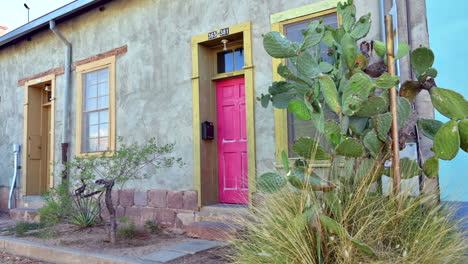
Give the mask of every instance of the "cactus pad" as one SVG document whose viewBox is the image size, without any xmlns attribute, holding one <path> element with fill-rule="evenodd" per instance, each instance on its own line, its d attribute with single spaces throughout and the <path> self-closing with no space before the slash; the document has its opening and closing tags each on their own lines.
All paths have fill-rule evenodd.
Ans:
<svg viewBox="0 0 468 264">
<path fill-rule="evenodd" d="M 343 55 L 349 69 L 352 70 L 354 69 L 356 60 L 356 56 L 358 55 L 357 46 L 355 40 L 347 33 L 345 33 L 342 38 L 341 40 L 341 44 L 343 52 Z"/>
<path fill-rule="evenodd" d="M 328 160 L 330 159 L 330 155 L 322 148 L 318 142 L 310 138 L 304 137 L 297 139 L 292 148 L 293 148 L 294 153 L 308 160 Z"/>
<path fill-rule="evenodd" d="M 304 33 L 304 37 L 301 44 L 300 50 L 303 51 L 308 49 L 318 44 L 319 44 L 323 37 L 325 32 L 325 28 L 324 27 L 318 20 L 314 20 L 314 21 L 310 23 L 307 29 Z"/>
<path fill-rule="evenodd" d="M 437 87 L 433 87 L 430 91 L 432 102 L 435 108 L 442 114 L 447 117 L 451 119 L 456 119 L 460 120 L 468 117 L 468 103 L 462 95 L 454 91 Z"/>
<path fill-rule="evenodd" d="M 298 55 L 296 63 L 297 70 L 306 76 L 317 76 L 320 72 L 320 70 L 318 66 L 317 59 L 312 53 L 310 50 L 307 50 Z"/>
<path fill-rule="evenodd" d="M 460 137 L 458 129 L 458 125 L 456 121 L 452 120 L 443 125 L 438 131 L 435 136 L 434 141 L 433 150 L 440 159 L 447 160 L 452 160 L 457 154 L 459 150 L 460 146 Z"/>
<path fill-rule="evenodd" d="M 349 127 L 354 134 L 358 136 L 361 136 L 363 133 L 366 127 L 368 120 L 368 118 L 364 118 L 350 117 L 349 122 Z"/>
<path fill-rule="evenodd" d="M 291 41 L 279 32 L 273 31 L 268 33 L 263 36 L 263 42 L 264 48 L 269 55 L 275 58 L 286 58 L 295 56 L 297 52 L 293 45 Z"/>
<path fill-rule="evenodd" d="M 463 151 L 468 152 L 468 121 L 466 118 L 465 120 L 461 120 L 458 124 L 459 133 L 460 137 L 460 145 Z"/>
<path fill-rule="evenodd" d="M 303 101 L 297 100 L 293 100 L 295 101 L 291 101 L 288 105 L 288 110 L 294 114 L 295 116 L 301 120 L 311 120 L 311 115 L 307 107 Z"/>
<path fill-rule="evenodd" d="M 433 65 L 434 61 L 434 56 L 433 52 L 429 48 L 423 47 L 419 47 L 412 52 L 411 57 L 411 63 L 412 67 L 416 70 L 417 75 L 420 75 Z"/>
<path fill-rule="evenodd" d="M 434 138 L 437 132 L 443 124 L 441 121 L 429 119 L 420 119 L 417 124 L 418 126 L 419 131 L 422 132 L 423 135 L 432 140 L 434 140 Z"/>
<path fill-rule="evenodd" d="M 365 136 L 363 140 L 364 145 L 369 151 L 372 157 L 376 158 L 379 154 L 381 150 L 383 144 L 382 141 L 380 141 L 375 130 L 370 130 Z"/>
<path fill-rule="evenodd" d="M 403 97 L 398 97 L 397 116 L 398 128 L 399 130 L 403 128 L 410 117 L 411 116 L 412 108 L 411 104 L 408 99 L 407 99 Z"/>
<path fill-rule="evenodd" d="M 295 97 L 295 93 L 291 92 L 283 92 L 285 93 L 280 93 L 273 96 L 272 99 L 272 103 L 274 107 L 282 109 L 287 108 L 289 104 Z"/>
<path fill-rule="evenodd" d="M 371 24 L 370 19 L 371 16 L 370 13 L 368 14 L 363 16 L 359 19 L 350 33 L 350 34 L 353 38 L 357 40 L 362 38 L 366 36 L 368 33 L 370 29 Z"/>
<path fill-rule="evenodd" d="M 347 138 L 338 145 L 336 149 L 336 154 L 338 155 L 350 157 L 360 157 L 363 155 L 364 151 L 363 146 L 357 139 L 351 138 Z"/>
<path fill-rule="evenodd" d="M 286 184 L 286 180 L 284 176 L 274 173 L 268 172 L 270 173 L 265 173 L 259 176 L 257 182 L 257 187 L 261 192 L 268 193 L 275 193 L 282 189 Z"/>
<path fill-rule="evenodd" d="M 384 141 L 385 142 L 388 140 L 387 137 L 389 130 L 390 132 L 392 120 L 392 116 L 388 111 L 387 113 L 379 115 L 374 118 L 374 125 L 376 129 L 377 134 L 380 140 Z"/>
<path fill-rule="evenodd" d="M 412 103 L 416 97 L 422 89 L 422 87 L 420 83 L 415 81 L 406 81 L 401 87 L 399 93 L 400 97 L 402 97 L 406 98 Z"/>
<path fill-rule="evenodd" d="M 399 83 L 399 76 L 391 76 L 390 74 L 386 73 L 385 73 L 375 80 L 375 82 L 376 86 L 383 89 L 387 89 L 391 88 L 395 86 Z"/>
<path fill-rule="evenodd" d="M 438 176 L 439 172 L 439 159 L 435 156 L 433 157 L 432 157 L 427 160 L 426 161 L 423 166 L 423 171 L 427 177 L 431 178 L 435 178 Z"/>
<path fill-rule="evenodd" d="M 321 75 L 320 78 L 320 84 L 322 93 L 328 105 L 333 111 L 339 115 L 339 113 L 340 115 L 342 110 L 338 100 L 338 92 L 334 82 L 328 75 Z"/>
<path fill-rule="evenodd" d="M 388 105 L 386 105 L 386 101 L 382 97 L 376 96 L 377 97 L 372 97 L 367 100 L 362 102 L 359 111 L 354 115 L 357 117 L 369 117 L 388 111 Z"/>
</svg>

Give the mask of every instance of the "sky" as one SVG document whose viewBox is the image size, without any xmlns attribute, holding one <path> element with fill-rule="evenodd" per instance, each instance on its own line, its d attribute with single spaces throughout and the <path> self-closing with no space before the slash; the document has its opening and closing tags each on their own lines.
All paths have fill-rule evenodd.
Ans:
<svg viewBox="0 0 468 264">
<path fill-rule="evenodd" d="M 467 68 L 468 54 L 462 48 L 468 40 L 468 36 L 465 33 L 468 28 L 468 16 L 465 14 L 468 9 L 468 1 L 464 0 L 451 0 L 449 5 L 447 1 L 435 0 L 426 0 L 430 42 L 430 46 L 435 54 L 435 61 L 434 66 L 438 71 L 436 82 L 439 87 L 455 90 L 468 98 L 468 91 L 466 78 L 467 74 Z M 468 154 L 461 150 L 453 161 L 441 161 L 440 183 L 441 189 L 441 197 L 443 200 L 468 202 Z M 436 118 L 445 122 L 448 119 L 437 113 Z"/>
<path fill-rule="evenodd" d="M 74 0 L 0 0 L 0 24 L 4 24 L 8 26 L 8 31 L 12 31 L 12 30 L 21 26 L 27 23 L 27 10 L 24 6 L 25 2 L 30 8 L 30 19 L 31 21 L 48 13 L 56 9 L 73 1 Z"/>
</svg>

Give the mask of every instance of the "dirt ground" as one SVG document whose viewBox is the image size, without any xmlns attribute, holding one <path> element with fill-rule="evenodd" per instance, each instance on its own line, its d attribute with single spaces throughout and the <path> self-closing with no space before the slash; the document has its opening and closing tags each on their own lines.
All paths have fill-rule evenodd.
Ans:
<svg viewBox="0 0 468 264">
<path fill-rule="evenodd" d="M 15 256 L 5 252 L 0 252 L 0 263 L 5 264 L 48 264 L 48 263 L 40 261 L 27 258 L 23 257 Z"/>
<path fill-rule="evenodd" d="M 50 246 L 66 247 L 85 251 L 124 257 L 136 258 L 136 257 L 152 253 L 158 250 L 163 246 L 181 241 L 187 237 L 175 234 L 165 231 L 163 231 L 158 234 L 153 234 L 139 230 L 136 237 L 132 239 L 118 238 L 117 245 L 110 245 L 105 226 L 99 226 L 83 229 L 75 226 L 64 224 L 60 224 L 49 234 L 49 238 L 43 238 L 39 237 L 41 231 L 19 238 L 26 240 L 39 243 Z"/>
</svg>

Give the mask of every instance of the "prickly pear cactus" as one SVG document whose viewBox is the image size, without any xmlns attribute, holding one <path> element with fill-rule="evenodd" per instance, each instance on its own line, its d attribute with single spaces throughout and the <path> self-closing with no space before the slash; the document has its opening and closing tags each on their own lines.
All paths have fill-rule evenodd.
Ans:
<svg viewBox="0 0 468 264">
<path fill-rule="evenodd" d="M 452 160 L 457 154 L 459 150 L 460 146 L 460 137 L 458 129 L 458 125 L 456 121 L 452 120 L 443 125 L 438 131 L 435 136 L 433 150 L 440 159 L 448 160 Z"/>
<path fill-rule="evenodd" d="M 425 136 L 434 140 L 435 157 L 424 163 L 425 174 L 431 177 L 438 176 L 438 159 L 451 159 L 456 156 L 458 149 L 468 150 L 468 103 L 462 95 L 453 91 L 437 87 L 434 79 L 439 74 L 433 66 L 435 55 L 429 48 L 423 47 L 416 48 L 410 55 L 410 61 L 416 75 L 416 80 L 403 81 L 400 87 L 400 77 L 386 73 L 386 43 L 375 41 L 373 47 L 375 53 L 383 60 L 369 65 L 369 53 L 359 51 L 362 43 L 358 40 L 367 35 L 371 26 L 370 13 L 356 18 L 356 10 L 353 1 L 349 0 L 337 6 L 342 22 L 339 28 L 325 27 L 322 20 L 313 20 L 303 33 L 303 39 L 298 42 L 292 42 L 279 32 L 265 33 L 263 42 L 266 52 L 274 58 L 282 60 L 277 69 L 278 74 L 284 81 L 273 82 L 267 93 L 257 98 L 265 108 L 271 103 L 275 107 L 293 113 L 297 119 L 311 122 L 319 136 L 315 139 L 301 138 L 296 141 L 291 150 L 300 157 L 294 176 L 285 179 L 291 184 L 301 186 L 298 182 L 303 182 L 297 168 L 303 168 L 302 174 L 312 176 L 305 168 L 311 160 L 322 160 L 333 163 L 338 158 L 355 159 L 374 159 L 382 162 L 388 159 L 391 142 L 389 134 L 393 118 L 390 112 L 389 100 L 390 88 L 396 87 L 399 91 L 397 99 L 397 120 L 399 133 L 405 133 L 407 127 L 415 121 L 410 119 L 413 110 L 413 104 L 417 95 L 424 89 L 430 93 L 433 105 L 439 112 L 452 120 L 445 124 L 439 121 L 423 119 L 417 122 L 419 131 Z M 402 163 L 415 169 L 404 171 L 405 177 L 412 177 L 422 172 L 417 164 L 403 159 Z M 397 60 L 407 55 L 411 48 L 406 43 L 398 43 L 395 59 Z M 328 46 L 325 59 L 321 42 Z M 273 181 L 274 176 L 266 175 L 264 181 Z M 378 73 L 374 69 L 384 69 Z M 357 168 L 350 168 L 355 173 Z"/>
</svg>

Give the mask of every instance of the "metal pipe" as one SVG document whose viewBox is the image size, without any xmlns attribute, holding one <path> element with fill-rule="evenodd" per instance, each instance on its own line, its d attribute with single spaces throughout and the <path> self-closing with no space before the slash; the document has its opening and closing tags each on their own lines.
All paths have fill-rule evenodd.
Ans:
<svg viewBox="0 0 468 264">
<path fill-rule="evenodd" d="M 70 91 L 71 83 L 71 67 L 72 47 L 71 43 L 65 38 L 57 28 L 54 20 L 49 20 L 50 28 L 62 41 L 66 45 L 65 64 L 64 74 L 65 82 L 65 86 L 63 94 L 63 107 L 62 118 L 63 122 L 62 131 L 62 162 L 64 165 L 67 161 L 68 152 L 69 132 L 68 134 L 69 122 Z M 62 177 L 65 180 L 68 176 L 66 170 Z"/>
<path fill-rule="evenodd" d="M 392 147 L 393 157 L 392 161 L 393 181 L 393 186 L 395 195 L 399 195 L 401 177 L 400 176 L 399 139 L 398 131 L 397 114 L 396 89 L 396 87 L 392 87 L 390 90 L 390 107 L 392 118 L 392 128 L 391 132 L 392 140 Z M 394 51 L 393 20 L 392 15 L 385 15 L 386 32 L 387 54 L 387 59 L 388 71 L 390 75 L 394 76 L 396 71 L 395 66 Z"/>
<path fill-rule="evenodd" d="M 14 162 L 14 169 L 13 178 L 10 187 L 9 197 L 8 204 L 8 209 L 12 209 L 12 200 L 15 187 L 17 178 L 17 174 L 19 167 L 19 159 L 20 145 L 18 144 L 13 144 Z"/>
<path fill-rule="evenodd" d="M 380 0 L 379 8 L 380 18 L 380 22 L 381 40 L 384 41 L 386 37 L 385 31 L 386 33 L 385 22 L 385 0 Z"/>
</svg>

